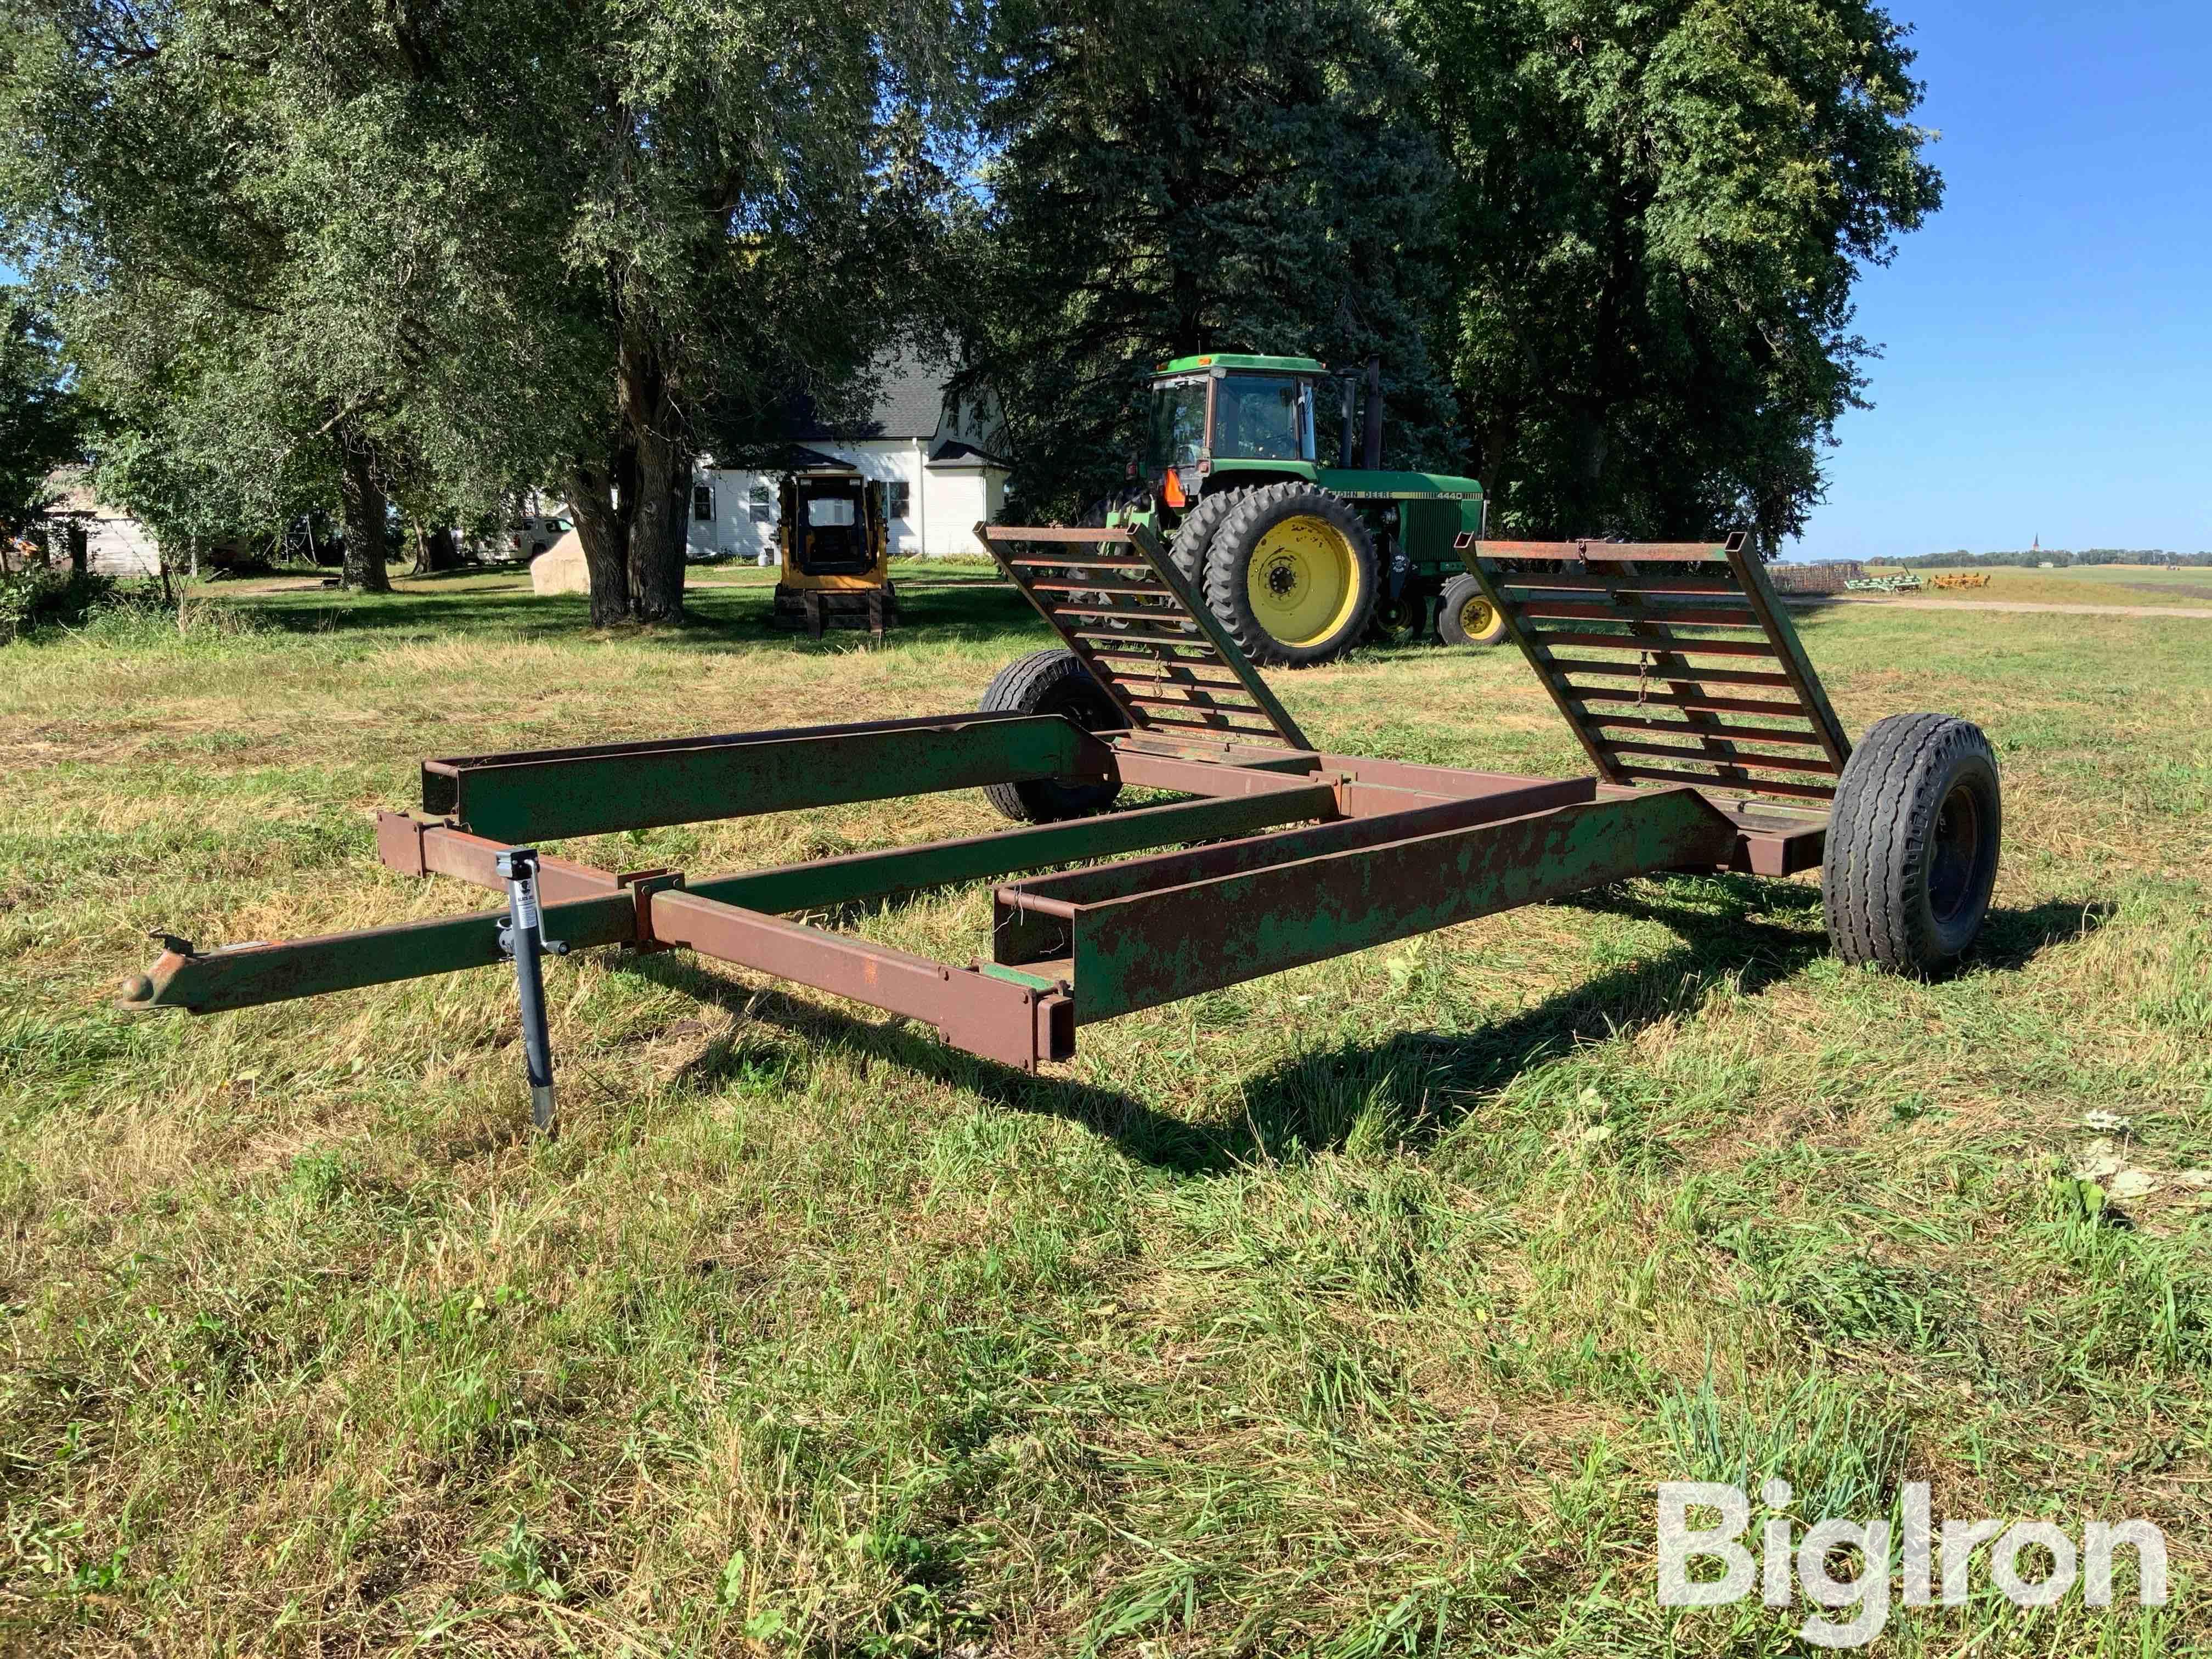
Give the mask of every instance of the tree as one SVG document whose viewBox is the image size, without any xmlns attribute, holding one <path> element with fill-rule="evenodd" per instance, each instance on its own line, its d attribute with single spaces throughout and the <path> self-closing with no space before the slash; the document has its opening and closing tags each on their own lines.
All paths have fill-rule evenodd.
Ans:
<svg viewBox="0 0 2212 1659">
<path fill-rule="evenodd" d="M 985 132 L 995 151 L 955 275 L 972 335 L 973 375 L 994 386 L 1008 413 L 1018 491 L 1033 508 L 1073 509 L 1115 487 L 1138 435 L 1134 410 L 1144 378 L 1161 358 L 1213 349 L 1310 354 L 1354 368 L 1371 352 L 1383 357 L 1391 393 L 1392 454 L 1401 460 L 1449 459 L 1451 406 L 1425 349 L 1444 170 L 1419 117 L 1419 76 L 1378 9 L 1360 0 L 1314 0 L 1292 7 L 1256 0 L 1011 0 L 1000 15 Z"/>
<path fill-rule="evenodd" d="M 20 535 L 52 505 L 47 480 L 55 467 L 80 456 L 86 421 L 84 406 L 70 388 L 58 341 L 47 318 L 19 288 L 0 288 L 0 534 Z"/>
<path fill-rule="evenodd" d="M 1451 303 L 1439 329 L 1498 525 L 1529 533 L 1697 535 L 1747 522 L 1769 550 L 1800 528 L 1822 488 L 1819 454 L 1844 409 L 1859 405 L 1869 345 L 1852 332 L 1852 283 L 1940 204 L 1942 182 L 1923 155 L 1930 137 L 1910 121 L 1921 100 L 1904 28 L 1869 0 L 1408 0 L 1408 38 L 1428 70 L 1428 107 L 1455 172 L 1446 217 L 1453 257 Z"/>
<path fill-rule="evenodd" d="M 102 386 L 144 424 L 186 429 L 278 519 L 300 510 L 270 490 L 309 456 L 346 508 L 349 581 L 382 586 L 385 510 L 394 490 L 451 497 L 557 481 L 567 488 L 592 569 L 593 622 L 680 618 L 690 457 L 718 411 L 864 360 L 896 310 L 915 243 L 945 181 L 933 165 L 962 16 L 947 1 L 659 0 L 592 7 L 557 0 L 345 0 L 302 11 L 193 0 L 0 0 L 0 117 L 22 137 L 0 150 L 0 191 Z"/>
<path fill-rule="evenodd" d="M 565 472 L 568 499 L 591 574 L 594 620 L 670 621 L 680 616 L 690 460 L 717 432 L 750 431 L 795 388 L 825 389 L 849 379 L 882 349 L 908 311 L 949 182 L 937 156 L 957 111 L 963 13 L 943 0 L 910 0 L 890 9 L 857 0 L 697 0 L 693 5 L 611 8 L 594 15 L 576 58 L 584 78 L 547 112 L 571 191 L 564 258 L 573 276 L 568 316 L 603 343 L 608 397 Z"/>
</svg>

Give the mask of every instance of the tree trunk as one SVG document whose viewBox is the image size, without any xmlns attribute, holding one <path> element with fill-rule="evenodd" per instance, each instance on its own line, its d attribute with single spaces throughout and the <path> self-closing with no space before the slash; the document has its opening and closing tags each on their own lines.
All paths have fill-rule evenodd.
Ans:
<svg viewBox="0 0 2212 1659">
<path fill-rule="evenodd" d="M 684 526 L 676 504 L 678 470 L 689 474 L 678 439 L 673 399 L 659 355 L 640 329 L 631 328 L 622 341 L 618 380 L 619 402 L 628 439 L 635 447 L 634 489 L 625 487 L 631 605 L 635 619 L 648 623 L 680 622 L 684 617 Z"/>
<path fill-rule="evenodd" d="M 568 502 L 583 552 L 590 585 L 591 624 L 604 629 L 631 619 L 627 528 L 615 505 L 609 469 L 579 461 L 571 468 Z"/>
<path fill-rule="evenodd" d="M 416 531 L 416 556 L 415 574 L 420 574 L 449 571 L 459 568 L 463 562 L 451 526 L 441 526 L 427 532 L 418 525 Z"/>
<path fill-rule="evenodd" d="M 345 525 L 345 548 L 341 586 L 368 592 L 390 592 L 386 532 L 386 500 L 374 475 L 368 444 L 350 421 L 337 428 L 335 436 L 339 447 L 341 495 Z"/>
<path fill-rule="evenodd" d="M 677 446 L 665 433 L 646 429 L 638 434 L 638 485 L 629 536 L 629 571 L 634 612 L 640 621 L 648 623 L 678 622 L 683 619 L 682 523 L 673 510 L 673 484 L 679 456 Z"/>
</svg>

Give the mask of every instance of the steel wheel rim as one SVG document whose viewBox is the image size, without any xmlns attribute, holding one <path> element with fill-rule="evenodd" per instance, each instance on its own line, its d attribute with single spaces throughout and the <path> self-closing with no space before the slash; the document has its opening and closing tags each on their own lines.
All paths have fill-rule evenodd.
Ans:
<svg viewBox="0 0 2212 1659">
<path fill-rule="evenodd" d="M 1312 646 L 1324 641 L 1340 630 L 1354 613 L 1360 596 L 1358 562 L 1348 538 L 1328 520 L 1309 514 L 1283 519 L 1263 533 L 1248 564 L 1246 590 L 1252 612 L 1274 639 L 1288 646 Z"/>
<path fill-rule="evenodd" d="M 1479 637 L 1489 631 L 1495 623 L 1496 612 L 1490 601 L 1480 594 L 1470 597 L 1463 603 L 1460 611 L 1459 621 L 1461 629 L 1470 639 Z"/>
<path fill-rule="evenodd" d="M 1928 884 L 1930 909 L 1939 923 L 1951 924 L 1971 908 L 1978 888 L 1981 846 L 1982 805 L 1970 784 L 1961 781 L 1949 790 L 1939 808 L 1930 842 Z"/>
</svg>

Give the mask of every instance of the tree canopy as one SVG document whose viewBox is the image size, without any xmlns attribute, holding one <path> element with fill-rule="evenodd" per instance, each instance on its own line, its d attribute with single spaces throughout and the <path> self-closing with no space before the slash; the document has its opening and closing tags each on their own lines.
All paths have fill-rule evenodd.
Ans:
<svg viewBox="0 0 2212 1659">
<path fill-rule="evenodd" d="M 0 287 L 0 534 L 21 534 L 49 503 L 48 477 L 55 467 L 81 453 L 86 414 L 82 402 L 70 386 L 59 341 L 47 316 L 19 289 Z"/>
<path fill-rule="evenodd" d="M 118 456 L 110 468 L 193 521 L 264 528 L 342 502 L 350 581 L 382 585 L 386 501 L 451 517 L 522 487 L 550 486 L 570 501 L 591 568 L 595 623 L 682 615 L 684 489 L 696 454 L 760 439 L 795 402 L 835 404 L 904 335 L 951 336 L 1006 410 L 1024 511 L 1069 510 L 1114 488 L 1132 445 L 1137 386 L 1161 356 L 1214 348 L 1384 361 L 1392 460 L 1474 471 L 1506 526 L 1530 533 L 1695 534 L 1751 522 L 1771 542 L 1802 525 L 1837 416 L 1860 398 L 1869 346 L 1852 331 L 1852 284 L 1940 203 L 1903 29 L 1868 0 L 659 0 L 583 7 L 562 0 L 343 0 L 300 11 L 203 0 L 0 0 L 0 231 L 53 316 L 81 391 L 106 407 Z"/>
<path fill-rule="evenodd" d="M 1314 355 L 1339 364 L 1382 356 L 1394 393 L 1393 447 L 1437 459 L 1449 454 L 1449 397 L 1430 368 L 1423 321 L 1446 295 L 1437 218 L 1448 179 L 1419 113 L 1418 70 L 1366 0 L 1321 0 L 1287 8 L 1261 0 L 1210 0 L 1172 5 L 1146 0 L 1013 0 L 1000 10 L 984 129 L 992 147 L 963 255 L 974 373 L 996 385 L 1012 427 L 1024 499 L 1033 507 L 1073 507 L 1111 489 L 1133 447 L 1136 398 L 1145 374 L 1162 358 L 1215 349 Z"/>
<path fill-rule="evenodd" d="M 1921 98 L 1902 27 L 1867 0 L 1409 0 L 1407 36 L 1425 67 L 1430 114 L 1450 161 L 1451 306 L 1437 327 L 1460 398 L 1475 464 L 1510 527 L 1556 533 L 1699 534 L 1736 523 L 1754 526 L 1767 548 L 1801 528 L 1820 489 L 1820 453 L 1841 412 L 1858 402 L 1869 345 L 1852 332 L 1852 284 L 1941 203 L 1941 182 L 1922 153 L 1929 136 L 1910 122 Z"/>
</svg>

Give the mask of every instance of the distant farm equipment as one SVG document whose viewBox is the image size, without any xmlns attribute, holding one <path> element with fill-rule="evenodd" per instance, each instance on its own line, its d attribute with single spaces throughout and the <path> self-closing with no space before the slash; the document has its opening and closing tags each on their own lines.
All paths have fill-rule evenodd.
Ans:
<svg viewBox="0 0 2212 1659">
<path fill-rule="evenodd" d="M 1844 583 L 1846 592 L 1865 593 L 1898 593 L 1920 591 L 1923 586 L 1920 578 L 1909 572 L 1900 571 L 1897 573 L 1868 576 Z"/>
<path fill-rule="evenodd" d="M 1939 590 L 1972 590 L 1987 588 L 1992 579 L 1988 572 L 1975 573 L 1948 573 L 1939 574 L 1933 578 L 1930 586 Z"/>
<path fill-rule="evenodd" d="M 1483 487 L 1472 477 L 1383 468 L 1380 364 L 1367 364 L 1363 409 L 1360 382 L 1305 357 L 1207 354 L 1164 363 L 1152 376 L 1146 455 L 1131 467 L 1132 487 L 1102 517 L 1107 526 L 1141 526 L 1163 540 L 1181 578 L 1253 663 L 1271 668 L 1331 662 L 1367 637 L 1430 638 L 1451 645 L 1492 646 L 1507 637 L 1497 608 L 1461 562 L 1455 543 L 1483 532 Z M 1328 403 L 1339 406 L 1334 456 L 1323 454 L 1319 435 Z"/>
<path fill-rule="evenodd" d="M 781 492 L 779 534 L 783 570 L 775 593 L 771 618 L 776 627 L 799 629 L 818 639 L 825 628 L 864 629 L 878 640 L 900 621 L 896 590 L 889 575 L 886 501 L 882 482 L 865 479 L 856 467 L 824 457 L 817 463 L 793 471 L 784 479 Z"/>
</svg>

